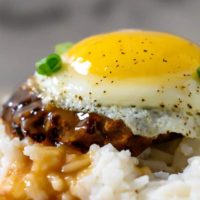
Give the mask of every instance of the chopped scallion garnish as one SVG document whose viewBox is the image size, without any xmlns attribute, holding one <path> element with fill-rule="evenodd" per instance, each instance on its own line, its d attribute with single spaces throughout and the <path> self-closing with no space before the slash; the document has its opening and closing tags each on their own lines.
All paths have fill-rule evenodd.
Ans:
<svg viewBox="0 0 200 200">
<path fill-rule="evenodd" d="M 74 44 L 70 42 L 66 42 L 66 43 L 59 44 L 55 46 L 55 52 L 60 55 L 69 50 Z"/>
<path fill-rule="evenodd" d="M 60 56 L 57 54 L 51 54 L 46 57 L 42 59 L 35 64 L 37 72 L 42 75 L 43 75 L 49 76 L 61 69 L 62 65 L 62 61 Z"/>
</svg>

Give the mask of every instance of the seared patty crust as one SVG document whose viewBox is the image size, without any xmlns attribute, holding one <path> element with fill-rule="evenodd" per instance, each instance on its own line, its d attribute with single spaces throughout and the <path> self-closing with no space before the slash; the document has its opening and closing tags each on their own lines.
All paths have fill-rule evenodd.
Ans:
<svg viewBox="0 0 200 200">
<path fill-rule="evenodd" d="M 24 87 L 20 87 L 8 101 L 3 105 L 2 118 L 6 124 L 7 132 L 10 136 L 22 138 L 29 137 L 34 141 L 39 143 L 43 143 L 49 145 L 59 145 L 66 144 L 75 147 L 83 152 L 87 152 L 89 148 L 92 144 L 97 144 L 101 146 L 110 143 L 119 150 L 125 149 L 129 149 L 133 156 L 137 156 L 147 148 L 156 143 L 160 143 L 168 141 L 178 137 L 183 137 L 177 133 L 162 133 L 155 137 L 147 137 L 136 135 L 128 128 L 122 120 L 114 120 L 96 113 L 90 113 L 75 111 L 67 109 L 57 108 L 54 104 L 44 105 L 38 93 L 32 92 L 30 88 Z"/>
</svg>

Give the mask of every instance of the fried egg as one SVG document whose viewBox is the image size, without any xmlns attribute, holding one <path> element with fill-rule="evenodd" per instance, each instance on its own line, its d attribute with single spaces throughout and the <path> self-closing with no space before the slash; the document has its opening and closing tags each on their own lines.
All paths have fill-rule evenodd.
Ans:
<svg viewBox="0 0 200 200">
<path fill-rule="evenodd" d="M 200 96 L 200 80 L 196 74 L 196 70 L 200 65 L 200 48 L 192 42 L 177 36 L 166 33 L 136 30 L 126 30 L 96 35 L 88 38 L 77 43 L 68 51 L 62 54 L 63 68 L 58 72 L 52 76 L 48 77 L 35 74 L 35 80 L 45 103 L 52 101 L 59 107 L 75 110 L 100 113 L 114 119 L 121 119 L 130 127 L 134 134 L 151 136 L 167 132 L 177 132 L 190 137 L 200 137 L 200 108 L 199 104 Z"/>
</svg>

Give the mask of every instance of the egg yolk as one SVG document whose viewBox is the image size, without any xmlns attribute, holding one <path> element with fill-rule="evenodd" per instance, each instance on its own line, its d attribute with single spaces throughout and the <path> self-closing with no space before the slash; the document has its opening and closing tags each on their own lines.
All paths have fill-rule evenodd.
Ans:
<svg viewBox="0 0 200 200">
<path fill-rule="evenodd" d="M 128 31 L 114 32 L 106 34 L 102 34 L 87 38 L 74 45 L 69 51 L 63 54 L 64 58 L 66 56 L 69 58 L 71 66 L 79 73 L 85 75 L 90 74 L 100 76 L 106 76 L 119 79 L 139 77 L 150 77 L 154 76 L 159 77 L 170 74 L 189 73 L 193 73 L 200 64 L 200 48 L 196 45 L 185 39 L 166 33 L 143 31 L 137 31 L 132 30 Z"/>
</svg>

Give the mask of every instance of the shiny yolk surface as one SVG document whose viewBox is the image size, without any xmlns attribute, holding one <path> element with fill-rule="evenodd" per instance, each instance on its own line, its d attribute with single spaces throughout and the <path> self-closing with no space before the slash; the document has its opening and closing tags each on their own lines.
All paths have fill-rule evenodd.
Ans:
<svg viewBox="0 0 200 200">
<path fill-rule="evenodd" d="M 200 64 L 200 47 L 180 37 L 166 33 L 148 31 L 128 30 L 114 32 L 92 36 L 81 41 L 76 44 L 67 52 L 62 55 L 64 65 L 62 69 L 51 77 L 36 76 L 41 89 L 46 92 L 44 96 L 47 100 L 52 98 L 60 107 L 72 107 L 77 110 L 84 108 L 99 110 L 99 105 L 106 106 L 129 107 L 133 105 L 137 108 L 158 108 L 172 111 L 176 110 L 191 113 L 200 112 L 199 102 L 200 98 L 200 82 L 196 72 Z"/>
<path fill-rule="evenodd" d="M 200 64 L 200 48 L 194 44 L 177 36 L 171 35 L 167 33 L 144 31 L 123 31 L 119 32 L 114 32 L 106 34 L 102 34 L 87 38 L 81 41 L 75 45 L 67 52 L 62 56 L 67 56 L 70 60 L 71 66 L 79 73 L 85 75 L 92 74 L 90 75 L 107 76 L 111 78 L 125 79 L 128 78 L 136 78 L 158 76 L 162 76 L 170 74 L 189 73 L 193 73 Z"/>
</svg>

